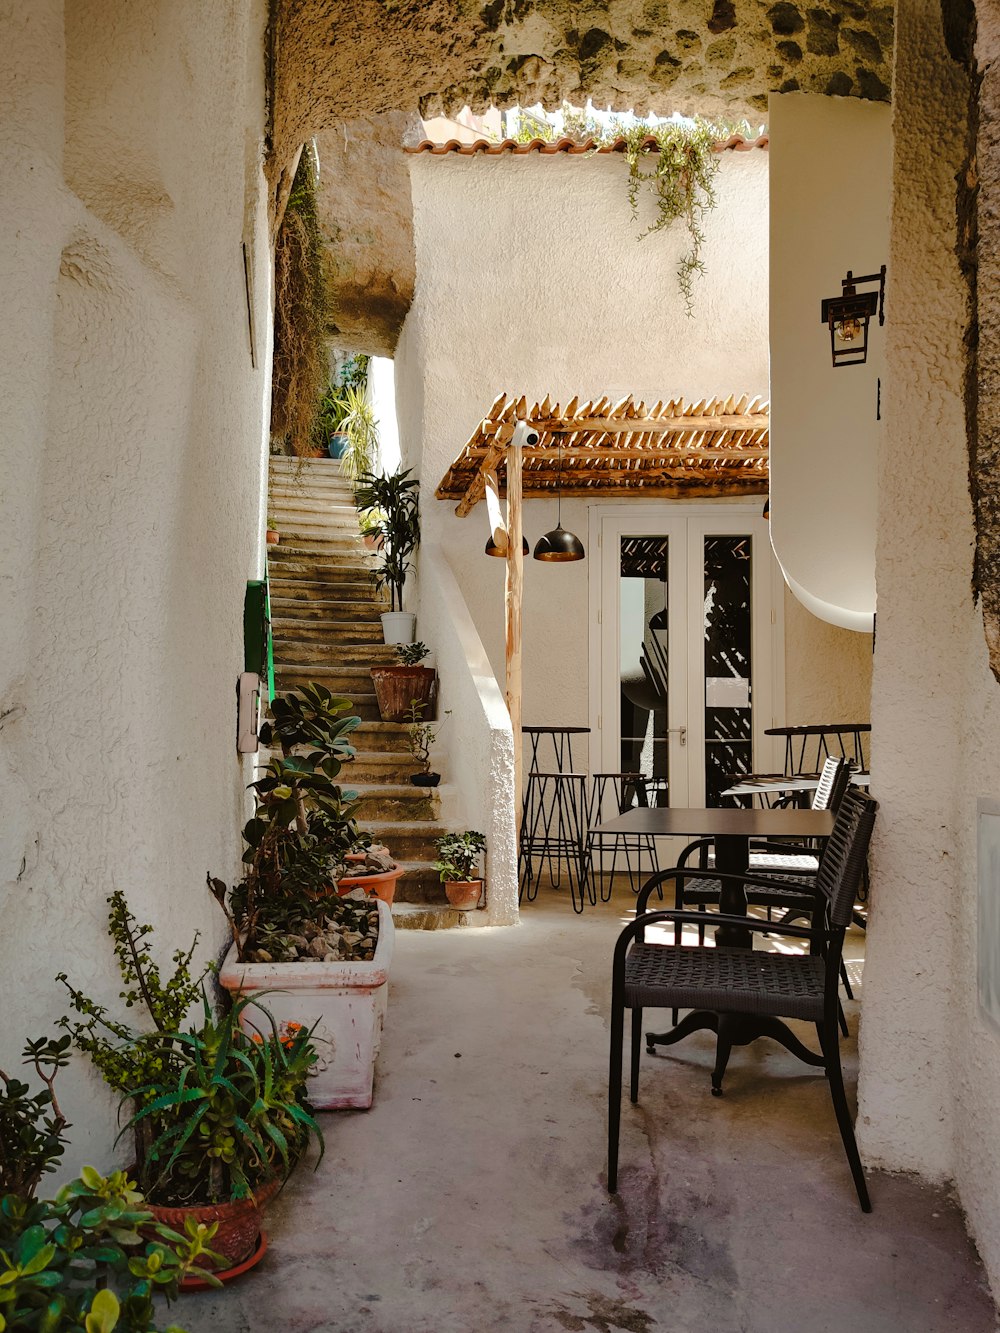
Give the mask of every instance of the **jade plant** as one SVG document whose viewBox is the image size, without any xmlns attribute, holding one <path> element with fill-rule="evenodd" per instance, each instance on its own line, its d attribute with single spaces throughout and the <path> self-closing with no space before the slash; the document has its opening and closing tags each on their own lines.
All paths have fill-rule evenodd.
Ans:
<svg viewBox="0 0 1000 1333">
<path fill-rule="evenodd" d="M 71 1037 L 41 1038 L 26 1043 L 22 1060 L 33 1068 L 43 1087 L 33 1092 L 28 1084 L 0 1071 L 0 1330 L 17 1333 L 154 1333 L 154 1296 L 176 1297 L 179 1279 L 192 1276 L 217 1286 L 217 1280 L 202 1265 L 220 1260 L 209 1247 L 217 1228 L 189 1221 L 183 1234 L 156 1223 L 126 1172 L 115 1172 L 106 1178 L 89 1165 L 51 1199 L 35 1198 L 42 1176 L 58 1167 L 65 1148 L 67 1123 L 55 1095 L 55 1080 L 70 1058 Z M 183 1333 L 174 1326 L 167 1333 Z"/>
<path fill-rule="evenodd" d="M 442 882 L 454 881 L 465 882 L 473 881 L 479 878 L 479 861 L 486 848 L 486 840 L 483 834 L 471 829 L 460 833 L 448 833 L 436 839 L 435 843 L 440 857 L 433 865 L 439 873 Z"/>
<path fill-rule="evenodd" d="M 218 1016 L 204 993 L 207 969 L 195 980 L 189 967 L 197 941 L 188 950 L 175 951 L 173 973 L 164 981 L 150 955 L 151 927 L 136 922 L 119 893 L 112 895 L 109 925 L 124 986 L 120 996 L 128 1009 L 140 1004 L 153 1030 L 137 1030 L 116 1018 L 59 975 L 81 1020 L 63 1020 L 78 1048 L 88 1054 L 109 1085 L 132 1110 L 125 1128 L 133 1131 L 136 1169 L 140 1186 L 153 1203 L 164 1205 L 210 1204 L 243 1198 L 274 1178 L 286 1177 L 314 1133 L 322 1140 L 306 1100 L 306 1081 L 316 1057 L 307 1030 L 281 1034 L 259 1002 L 254 1013 L 264 1015 L 268 1031 L 245 1030 L 242 1022 L 248 1000 L 238 1001 Z M 190 1023 L 187 1012 L 198 1004 L 199 1018 Z"/>
<path fill-rule="evenodd" d="M 430 655 L 430 649 L 422 642 L 418 641 L 413 643 L 396 645 L 396 653 L 399 663 L 404 666 L 416 666 Z"/>
</svg>

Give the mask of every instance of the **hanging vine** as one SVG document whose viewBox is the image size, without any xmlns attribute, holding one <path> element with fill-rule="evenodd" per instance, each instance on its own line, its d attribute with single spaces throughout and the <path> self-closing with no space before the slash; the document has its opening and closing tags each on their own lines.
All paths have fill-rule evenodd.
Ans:
<svg viewBox="0 0 1000 1333">
<path fill-rule="evenodd" d="M 314 423 L 329 376 L 327 342 L 329 327 L 329 300 L 324 263 L 324 244 L 317 211 L 318 172 L 316 154 L 310 143 L 303 149 L 275 247 L 275 302 L 271 429 L 272 439 L 297 457 L 313 452 Z"/>
<path fill-rule="evenodd" d="M 639 197 L 645 192 L 652 194 L 656 209 L 656 218 L 640 235 L 640 239 L 682 221 L 687 231 L 690 244 L 678 262 L 677 277 L 688 316 L 693 316 L 693 279 L 705 271 L 701 254 L 705 239 L 703 221 L 716 202 L 715 176 L 719 168 L 719 157 L 713 148 L 719 137 L 718 129 L 703 120 L 692 123 L 672 123 L 629 127 L 621 136 L 625 141 L 625 156 L 629 167 L 628 196 L 633 222 L 639 221 Z M 655 154 L 646 145 L 650 136 L 656 140 L 659 150 Z"/>
</svg>

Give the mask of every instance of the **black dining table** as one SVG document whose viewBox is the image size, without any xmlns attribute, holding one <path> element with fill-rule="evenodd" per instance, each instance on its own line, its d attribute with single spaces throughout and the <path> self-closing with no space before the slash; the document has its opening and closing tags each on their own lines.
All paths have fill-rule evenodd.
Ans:
<svg viewBox="0 0 1000 1333">
<path fill-rule="evenodd" d="M 748 871 L 750 840 L 764 838 L 797 839 L 828 839 L 834 828 L 833 812 L 806 810 L 791 807 L 774 809 L 637 807 L 604 823 L 593 832 L 606 836 L 643 834 L 652 837 L 713 837 L 715 846 L 715 869 L 722 875 L 740 876 Z M 730 1039 L 734 1045 L 745 1045 L 761 1036 L 770 1036 L 807 1063 L 818 1066 L 823 1064 L 823 1058 L 808 1050 L 782 1021 L 774 1017 L 745 1015 L 730 1021 Z M 647 1051 L 651 1053 L 656 1046 L 671 1046 L 696 1031 L 707 1029 L 719 1032 L 719 1013 L 695 1009 L 669 1032 L 645 1034 Z M 748 905 L 744 883 L 739 879 L 721 879 L 720 912 L 726 914 L 746 916 Z M 717 947 L 752 949 L 753 933 L 736 927 L 718 927 L 714 938 Z"/>
<path fill-rule="evenodd" d="M 605 822 L 593 830 L 594 834 L 609 837 L 638 834 L 653 837 L 713 838 L 715 846 L 715 868 L 722 875 L 740 875 L 749 869 L 749 841 L 767 838 L 794 840 L 830 837 L 835 819 L 832 812 L 786 808 L 764 809 L 729 808 L 636 807 Z M 747 915 L 747 899 L 743 884 L 738 880 L 722 880 L 720 909 L 723 914 Z M 752 932 L 721 926 L 716 935 L 716 943 L 726 947 L 752 947 Z"/>
</svg>

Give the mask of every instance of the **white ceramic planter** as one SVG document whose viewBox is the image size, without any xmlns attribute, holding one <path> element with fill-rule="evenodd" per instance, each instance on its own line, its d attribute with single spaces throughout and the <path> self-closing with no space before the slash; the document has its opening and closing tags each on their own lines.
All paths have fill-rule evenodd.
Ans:
<svg viewBox="0 0 1000 1333">
<path fill-rule="evenodd" d="M 385 644 L 407 644 L 414 641 L 416 617 L 414 613 L 402 612 L 383 612 L 381 616 Z"/>
<path fill-rule="evenodd" d="M 389 906 L 378 900 L 379 936 L 373 960 L 360 962 L 239 963 L 235 957 L 235 946 L 230 946 L 218 980 L 230 992 L 248 995 L 265 991 L 271 992 L 261 1001 L 279 1025 L 293 1021 L 315 1029 L 313 1040 L 319 1057 L 310 1081 L 309 1098 L 319 1111 L 372 1106 L 374 1066 L 380 1043 L 388 995 L 388 978 L 393 949 L 394 927 Z M 258 1023 L 263 1033 L 271 1027 L 262 1013 Z M 252 1022 L 254 1016 L 252 1004 L 246 1011 Z"/>
</svg>

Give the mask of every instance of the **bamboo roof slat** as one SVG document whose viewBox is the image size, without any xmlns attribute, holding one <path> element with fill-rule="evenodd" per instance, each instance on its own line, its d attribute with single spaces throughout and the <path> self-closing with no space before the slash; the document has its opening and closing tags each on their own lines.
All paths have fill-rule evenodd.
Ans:
<svg viewBox="0 0 1000 1333">
<path fill-rule="evenodd" d="M 494 467 L 501 494 L 506 488 L 506 448 L 516 419 L 527 419 L 539 433 L 538 445 L 523 447 L 522 483 L 524 497 L 552 495 L 562 481 L 563 495 L 673 496 L 765 495 L 768 483 L 769 412 L 766 400 L 746 394 L 731 394 L 687 403 L 677 397 L 648 406 L 628 395 L 614 402 L 607 396 L 581 403 L 576 396 L 563 409 L 548 396 L 529 408 L 525 396 L 499 395 L 437 487 L 437 497 L 460 501 L 456 511 L 461 517 L 472 511 L 485 494 L 486 473 Z"/>
</svg>

